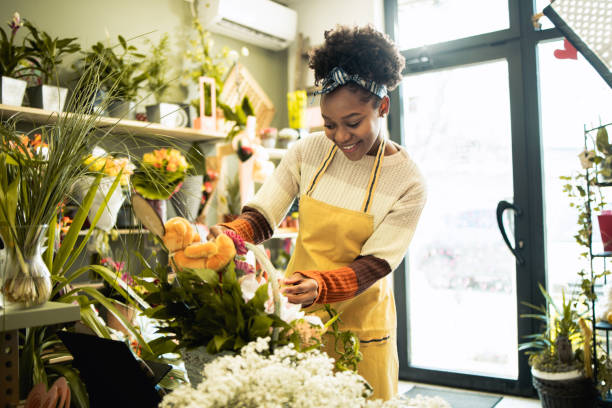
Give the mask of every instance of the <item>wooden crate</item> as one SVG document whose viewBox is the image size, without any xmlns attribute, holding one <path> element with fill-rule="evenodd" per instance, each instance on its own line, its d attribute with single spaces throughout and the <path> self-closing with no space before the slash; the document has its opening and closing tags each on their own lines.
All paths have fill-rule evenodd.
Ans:
<svg viewBox="0 0 612 408">
<path fill-rule="evenodd" d="M 232 107 L 240 104 L 245 95 L 248 97 L 253 107 L 255 115 L 257 119 L 257 132 L 269 126 L 274 116 L 275 108 L 272 102 L 265 92 L 245 67 L 240 64 L 235 64 L 225 80 L 222 92 L 219 98 L 222 102 Z"/>
</svg>

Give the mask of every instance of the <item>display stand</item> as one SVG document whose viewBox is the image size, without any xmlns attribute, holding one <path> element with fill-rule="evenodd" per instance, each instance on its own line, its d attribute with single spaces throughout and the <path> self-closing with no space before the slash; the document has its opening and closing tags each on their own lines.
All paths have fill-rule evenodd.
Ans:
<svg viewBox="0 0 612 408">
<path fill-rule="evenodd" d="M 606 351 L 609 355 L 610 349 L 610 333 L 612 330 L 612 325 L 607 322 L 597 322 L 595 307 L 596 309 L 595 301 L 591 301 L 591 312 L 593 336 L 593 350 L 592 348 L 593 361 L 598 362 L 597 352 L 598 340 L 597 332 L 605 331 Z M 605 187 L 612 186 L 612 183 L 598 181 L 596 169 L 593 173 L 587 168 L 585 172 L 586 186 L 587 211 L 588 223 L 592 226 L 591 188 L 591 184 L 594 180 L 594 184 L 599 187 Z M 612 257 L 612 252 L 593 253 L 592 227 L 588 236 L 590 277 L 592 285 L 591 291 L 595 292 L 595 273 L 594 258 L 601 258 L 603 262 L 602 270 L 606 270 L 606 259 Z M 584 128 L 584 145 L 585 151 L 589 151 L 588 145 L 589 134 L 596 132 L 600 129 L 612 125 L 612 123 L 603 125 L 590 129 Z M 601 402 L 601 406 L 612 406 L 612 400 L 609 394 L 606 399 Z M 594 364 L 594 378 L 598 379 L 598 369 L 597 364 Z M 608 281 L 604 275 L 604 284 Z"/>
<path fill-rule="evenodd" d="M 76 321 L 80 320 L 80 306 L 58 302 L 48 302 L 39 307 L 26 309 L 8 305 L 4 308 L 0 308 L 0 407 L 15 407 L 19 402 L 19 329 Z"/>
</svg>

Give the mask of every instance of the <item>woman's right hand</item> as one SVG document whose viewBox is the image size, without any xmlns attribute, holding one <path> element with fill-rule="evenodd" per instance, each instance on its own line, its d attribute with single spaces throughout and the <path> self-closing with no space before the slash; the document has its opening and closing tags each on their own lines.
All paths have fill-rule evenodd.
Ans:
<svg viewBox="0 0 612 408">
<path fill-rule="evenodd" d="M 223 234 L 225 231 L 232 230 L 228 228 L 221 225 L 215 225 L 209 228 L 209 233 L 207 237 L 208 241 L 209 240 L 215 239 L 218 235 Z"/>
</svg>

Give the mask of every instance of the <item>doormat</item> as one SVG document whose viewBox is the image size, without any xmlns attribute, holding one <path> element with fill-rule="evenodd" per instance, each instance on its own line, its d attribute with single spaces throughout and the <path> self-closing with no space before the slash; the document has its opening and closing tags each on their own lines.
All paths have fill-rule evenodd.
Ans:
<svg viewBox="0 0 612 408">
<path fill-rule="evenodd" d="M 450 404 L 451 408 L 492 408 L 496 406 L 503 397 L 474 393 L 424 387 L 420 386 L 415 386 L 411 389 L 403 394 L 409 398 L 414 398 L 419 394 L 425 397 L 440 397 Z"/>
</svg>

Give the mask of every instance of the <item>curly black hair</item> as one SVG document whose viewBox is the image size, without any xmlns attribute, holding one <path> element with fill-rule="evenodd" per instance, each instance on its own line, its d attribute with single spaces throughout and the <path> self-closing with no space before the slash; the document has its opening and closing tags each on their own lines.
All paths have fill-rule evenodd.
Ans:
<svg viewBox="0 0 612 408">
<path fill-rule="evenodd" d="M 314 70 L 315 78 L 315 84 L 319 84 L 329 73 L 335 67 L 340 67 L 350 74 L 356 74 L 365 79 L 384 85 L 390 90 L 394 89 L 402 80 L 401 74 L 405 64 L 405 59 L 400 53 L 397 47 L 386 34 L 376 30 L 372 25 L 360 26 L 344 26 L 340 25 L 333 29 L 325 31 L 325 43 L 313 49 L 309 54 L 309 67 Z"/>
</svg>

